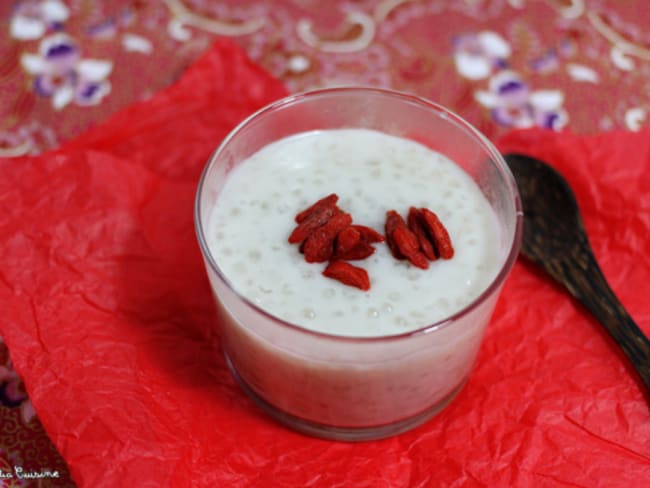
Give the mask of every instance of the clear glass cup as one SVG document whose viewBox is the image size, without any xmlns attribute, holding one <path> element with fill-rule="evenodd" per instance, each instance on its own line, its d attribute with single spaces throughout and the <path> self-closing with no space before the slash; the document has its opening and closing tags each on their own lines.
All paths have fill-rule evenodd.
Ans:
<svg viewBox="0 0 650 488">
<path fill-rule="evenodd" d="M 462 389 L 470 374 L 487 325 L 504 282 L 518 254 L 522 235 L 522 211 L 515 182 L 503 158 L 488 140 L 467 122 L 443 107 L 421 98 L 399 92 L 369 88 L 348 87 L 321 90 L 290 96 L 260 110 L 235 128 L 210 158 L 199 181 L 195 209 L 196 229 L 207 272 L 218 305 L 220 336 L 228 365 L 245 392 L 264 410 L 281 423 L 301 432 L 325 438 L 354 441 L 383 438 L 408 430 L 424 422 L 445 407 Z M 336 336 L 312 331 L 269 314 L 235 291 L 207 246 L 205 224 L 231 169 L 271 142 L 301 132 L 340 128 L 365 128 L 412 139 L 436 149 L 462 167 L 476 182 L 495 211 L 500 229 L 500 270 L 494 279 L 472 303 L 446 318 L 414 331 L 390 336 L 363 338 Z"/>
</svg>

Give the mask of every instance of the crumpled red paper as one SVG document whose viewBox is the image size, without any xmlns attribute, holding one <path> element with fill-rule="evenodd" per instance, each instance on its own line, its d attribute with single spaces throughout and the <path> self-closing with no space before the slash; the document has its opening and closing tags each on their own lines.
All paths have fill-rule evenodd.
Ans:
<svg viewBox="0 0 650 488">
<path fill-rule="evenodd" d="M 260 106 L 285 94 L 282 85 L 251 64 L 233 44 L 221 40 L 172 87 L 122 112 L 57 151 L 38 157 L 0 161 L 0 308 L 4 311 L 0 329 L 42 422 L 81 487 L 230 487 L 247 486 L 300 487 L 549 486 L 622 487 L 650 485 L 650 424 L 647 403 L 630 367 L 593 318 L 536 270 L 518 262 L 506 284 L 471 379 L 456 401 L 438 416 L 416 430 L 382 441 L 351 444 L 308 438 L 275 424 L 248 400 L 230 376 L 218 347 L 218 335 L 212 334 L 213 302 L 194 235 L 192 205 L 198 176 L 210 152 L 235 124 Z M 650 309 L 648 302 L 650 211 L 650 131 L 634 134 L 620 132 L 593 137 L 533 131 L 510 134 L 500 147 L 542 157 L 564 172 L 576 190 L 595 252 L 610 283 L 641 328 L 650 333 Z"/>
</svg>

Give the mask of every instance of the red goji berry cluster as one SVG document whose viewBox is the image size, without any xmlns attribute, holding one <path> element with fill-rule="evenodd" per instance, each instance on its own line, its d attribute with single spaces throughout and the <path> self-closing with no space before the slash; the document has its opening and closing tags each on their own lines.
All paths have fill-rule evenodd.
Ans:
<svg viewBox="0 0 650 488">
<path fill-rule="evenodd" d="M 322 275 L 338 280 L 347 285 L 354 286 L 365 291 L 370 290 L 370 283 L 368 275 L 365 269 L 352 265 L 345 261 L 365 259 L 374 253 L 375 249 L 372 244 L 384 241 L 384 237 L 372 228 L 360 225 L 352 224 L 352 217 L 337 206 L 338 196 L 334 194 L 329 194 L 295 216 L 296 227 L 288 238 L 289 243 L 300 244 L 300 252 L 304 254 L 306 261 L 310 263 L 330 261 Z"/>
<path fill-rule="evenodd" d="M 453 257 L 454 251 L 448 232 L 436 214 L 427 208 L 420 208 L 410 207 L 406 222 L 395 210 L 388 211 L 386 215 L 385 231 L 387 244 L 393 256 L 397 259 L 407 259 L 415 266 L 426 270 L 429 266 L 429 261 L 433 261 L 438 258 L 449 259 Z"/>
<path fill-rule="evenodd" d="M 337 206 L 338 198 L 337 194 L 330 194 L 298 213 L 295 217 L 297 225 L 288 238 L 289 243 L 300 244 L 300 251 L 309 263 L 330 261 L 322 274 L 365 291 L 370 290 L 370 281 L 365 269 L 349 264 L 349 260 L 363 260 L 376 252 L 372 244 L 385 241 L 395 259 L 406 259 L 415 266 L 424 269 L 429 268 L 429 262 L 438 258 L 449 259 L 453 257 L 454 251 L 448 232 L 435 213 L 428 209 L 410 207 L 406 222 L 396 210 L 389 210 L 386 214 L 385 237 L 373 229 L 362 225 L 352 224 L 352 217 Z"/>
</svg>

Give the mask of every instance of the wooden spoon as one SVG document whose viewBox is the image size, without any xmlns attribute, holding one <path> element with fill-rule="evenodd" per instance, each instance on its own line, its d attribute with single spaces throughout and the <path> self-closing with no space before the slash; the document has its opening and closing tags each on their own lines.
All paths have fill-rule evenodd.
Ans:
<svg viewBox="0 0 650 488">
<path fill-rule="evenodd" d="M 539 160 L 518 154 L 508 154 L 504 156 L 517 182 L 524 211 L 524 232 L 521 254 L 538 265 L 587 308 L 604 327 L 630 360 L 646 387 L 646 396 L 650 391 L 650 342 L 624 308 L 609 286 L 597 263 L 587 237 L 574 194 L 566 181 L 556 170 Z"/>
</svg>

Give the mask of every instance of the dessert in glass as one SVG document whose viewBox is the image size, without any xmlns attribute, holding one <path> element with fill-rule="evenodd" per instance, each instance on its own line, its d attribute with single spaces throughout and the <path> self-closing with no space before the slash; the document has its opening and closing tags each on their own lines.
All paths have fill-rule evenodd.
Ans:
<svg viewBox="0 0 650 488">
<path fill-rule="evenodd" d="M 228 366 L 246 393 L 276 420 L 298 431 L 326 438 L 355 441 L 382 438 L 413 428 L 436 414 L 454 398 L 467 382 L 502 285 L 516 258 L 521 241 L 522 213 L 516 185 L 502 157 L 484 136 L 458 116 L 432 102 L 404 93 L 379 89 L 350 87 L 321 90 L 290 96 L 260 110 L 236 127 L 209 159 L 198 186 L 195 213 L 197 234 L 218 309 L 218 326 Z M 346 215 L 346 226 L 386 235 L 387 242 L 374 241 L 363 259 L 336 258 L 339 233 L 328 241 L 331 248 L 324 260 L 309 259 L 306 242 L 289 242 L 299 223 L 299 215 L 328 195 L 335 199 L 335 215 Z M 422 266 L 396 252 L 386 216 L 400 214 L 405 222 L 412 209 L 432 211 L 444 225 L 453 246 L 453 255 L 441 256 L 439 252 Z M 323 273 L 333 262 L 362 269 L 368 283 L 359 287 Z"/>
</svg>

